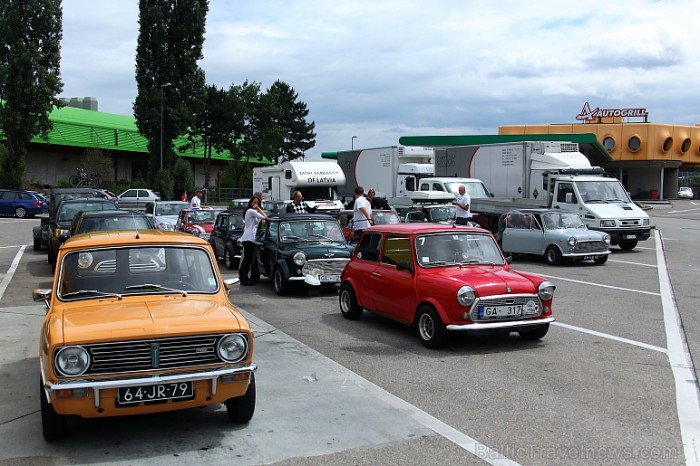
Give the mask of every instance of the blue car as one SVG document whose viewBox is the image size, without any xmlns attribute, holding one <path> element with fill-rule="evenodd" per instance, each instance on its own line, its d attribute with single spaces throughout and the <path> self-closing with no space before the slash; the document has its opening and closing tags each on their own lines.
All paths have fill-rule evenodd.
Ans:
<svg viewBox="0 0 700 466">
<path fill-rule="evenodd" d="M 45 211 L 45 206 L 42 200 L 38 198 L 36 194 L 30 191 L 14 189 L 0 189 L 0 215 L 5 216 L 14 216 L 18 218 L 23 218 L 32 217 Z"/>
</svg>

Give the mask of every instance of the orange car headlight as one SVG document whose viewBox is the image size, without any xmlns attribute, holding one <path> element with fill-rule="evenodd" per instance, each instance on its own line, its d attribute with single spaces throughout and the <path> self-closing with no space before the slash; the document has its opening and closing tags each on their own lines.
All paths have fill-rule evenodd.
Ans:
<svg viewBox="0 0 700 466">
<path fill-rule="evenodd" d="M 57 351 L 54 361 L 56 370 L 60 375 L 72 377 L 75 376 L 79 376 L 85 373 L 89 367 L 90 363 L 90 357 L 88 352 L 83 347 L 77 346 L 66 346 Z"/>
</svg>

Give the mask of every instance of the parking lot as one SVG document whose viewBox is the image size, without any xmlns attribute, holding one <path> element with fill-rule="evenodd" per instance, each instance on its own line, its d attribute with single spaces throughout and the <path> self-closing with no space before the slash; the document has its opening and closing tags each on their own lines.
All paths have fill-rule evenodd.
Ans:
<svg viewBox="0 0 700 466">
<path fill-rule="evenodd" d="M 557 321 L 543 340 L 531 343 L 513 335 L 455 335 L 445 350 L 424 349 L 411 328 L 366 312 L 360 321 L 347 321 L 339 313 L 336 294 L 297 292 L 287 297 L 276 296 L 271 282 L 263 278 L 258 286 L 233 289 L 231 300 L 246 312 L 255 331 L 258 390 L 257 412 L 247 427 L 229 425 L 224 407 L 133 418 L 75 421 L 66 440 L 52 444 L 43 442 L 39 418 L 37 340 L 44 305 L 31 302 L 31 289 L 50 286 L 51 270 L 45 254 L 31 250 L 31 228 L 38 220 L 0 219 L 0 378 L 5 396 L 0 401 L 0 464 L 306 464 L 310 465 L 379 464 L 663 465 L 700 464 L 700 415 L 696 369 L 691 358 L 700 354 L 699 277 L 700 201 L 679 201 L 655 205 L 648 211 L 656 227 L 650 240 L 625 253 L 616 247 L 604 267 L 590 263 L 553 267 L 536 258 L 516 259 L 511 267 L 545 275 L 557 286 L 553 308 Z M 238 272 L 221 269 L 224 277 L 236 277 Z"/>
</svg>

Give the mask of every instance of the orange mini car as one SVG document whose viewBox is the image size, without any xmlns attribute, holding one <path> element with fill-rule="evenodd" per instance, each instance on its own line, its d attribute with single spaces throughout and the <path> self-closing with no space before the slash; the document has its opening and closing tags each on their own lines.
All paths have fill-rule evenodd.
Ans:
<svg viewBox="0 0 700 466">
<path fill-rule="evenodd" d="M 52 289 L 34 289 L 33 298 L 47 302 L 48 310 L 41 327 L 39 352 L 41 377 L 40 393 L 43 434 L 47 441 L 57 440 L 67 433 L 67 417 L 72 416 L 90 418 L 153 413 L 225 403 L 230 421 L 247 423 L 254 415 L 256 398 L 253 356 L 253 334 L 246 319 L 229 301 L 227 288 L 238 280 L 223 281 L 208 242 L 193 236 L 157 230 L 86 233 L 70 238 L 60 247 Z"/>
</svg>

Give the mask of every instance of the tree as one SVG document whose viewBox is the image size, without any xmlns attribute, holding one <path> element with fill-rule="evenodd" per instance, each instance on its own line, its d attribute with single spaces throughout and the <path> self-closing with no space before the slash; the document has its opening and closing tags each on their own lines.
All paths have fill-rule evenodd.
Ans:
<svg viewBox="0 0 700 466">
<path fill-rule="evenodd" d="M 277 80 L 261 98 L 257 117 L 261 154 L 268 154 L 277 163 L 303 157 L 306 150 L 313 148 L 315 144 L 315 122 L 307 123 L 306 118 L 309 113 L 305 102 L 297 101 L 298 95 L 295 90 L 285 83 Z"/>
<path fill-rule="evenodd" d="M 161 168 L 161 149 L 163 154 L 162 167 L 169 169 L 174 166 L 176 156 L 172 150 L 172 141 L 178 136 L 185 134 L 194 123 L 194 116 L 203 104 L 205 92 L 205 78 L 203 70 L 196 64 L 202 57 L 206 16 L 208 9 L 208 0 L 139 0 L 139 18 L 140 28 L 137 46 L 136 69 L 137 95 L 133 106 L 136 123 L 140 132 L 149 142 L 151 180 L 157 180 L 155 175 Z M 165 189 L 175 189 L 171 185 L 159 187 L 163 196 L 169 198 L 173 194 Z M 181 180 L 173 179 L 174 186 L 178 186 Z M 164 183 L 167 178 L 159 177 Z M 161 146 L 161 133 L 163 141 Z"/>
<path fill-rule="evenodd" d="M 60 42 L 62 38 L 62 9 L 60 0 L 0 0 L 0 129 L 5 136 L 8 154 L 0 160 L 0 186 L 16 188 L 22 187 L 25 165 L 24 161 L 28 145 L 33 136 L 40 135 L 46 138 L 51 127 L 49 115 L 54 107 L 60 107 L 61 103 L 56 96 L 64 89 L 60 77 Z"/>
</svg>

